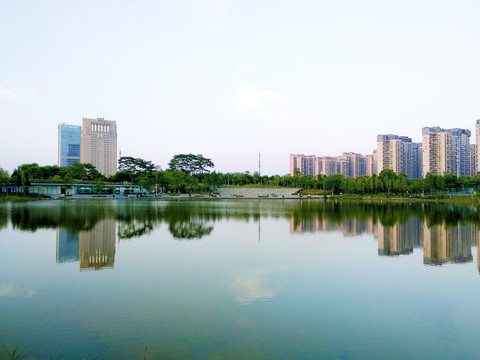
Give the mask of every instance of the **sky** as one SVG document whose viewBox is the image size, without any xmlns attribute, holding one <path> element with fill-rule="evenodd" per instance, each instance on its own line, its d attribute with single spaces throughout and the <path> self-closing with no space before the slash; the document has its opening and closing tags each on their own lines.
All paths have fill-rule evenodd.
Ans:
<svg viewBox="0 0 480 360">
<path fill-rule="evenodd" d="M 11 173 L 20 164 L 56 165 L 58 161 L 58 123 L 81 125 L 83 116 L 117 121 L 118 147 L 122 155 L 143 158 L 165 169 L 174 154 L 198 153 L 212 160 L 217 172 L 257 171 L 261 152 L 261 175 L 287 174 L 290 153 L 323 156 L 337 156 L 345 152 L 372 154 L 378 134 L 398 134 L 421 142 L 421 128 L 425 126 L 472 129 L 471 143 L 475 143 L 474 126 L 480 115 L 480 1 L 454 1 L 314 0 L 284 1 L 218 0 L 92 1 L 0 0 L 0 167 Z"/>
</svg>

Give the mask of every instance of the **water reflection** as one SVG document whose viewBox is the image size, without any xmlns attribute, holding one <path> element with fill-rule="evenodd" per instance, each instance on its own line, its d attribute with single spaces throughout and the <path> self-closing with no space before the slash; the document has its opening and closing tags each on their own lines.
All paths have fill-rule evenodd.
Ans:
<svg viewBox="0 0 480 360">
<path fill-rule="evenodd" d="M 272 274 L 273 270 L 261 269 L 243 269 L 243 270 L 234 275 L 230 285 L 235 295 L 235 300 L 241 304 L 248 304 L 255 301 L 272 299 L 275 294 L 275 289 L 267 285 L 267 278 Z"/>
<path fill-rule="evenodd" d="M 472 244 L 478 245 L 478 228 L 474 225 L 459 225 L 455 227 L 446 228 L 441 225 L 436 225 L 430 228 L 424 227 L 424 264 L 440 265 L 447 262 L 468 262 L 472 261 L 471 248 Z"/>
<path fill-rule="evenodd" d="M 102 269 L 114 266 L 116 241 L 138 238 L 151 233 L 163 223 L 175 240 L 202 239 L 212 234 L 215 223 L 223 219 L 248 222 L 253 221 L 260 223 L 260 218 L 282 218 L 288 221 L 291 235 L 329 231 L 340 232 L 345 236 L 370 235 L 378 241 L 378 256 L 395 256 L 412 254 L 415 248 L 423 248 L 423 262 L 427 265 L 440 265 L 451 262 L 458 263 L 473 261 L 472 246 L 477 246 L 477 259 L 480 255 L 478 248 L 480 221 L 477 208 L 428 203 L 424 204 L 417 203 L 409 204 L 340 203 L 317 201 L 191 201 L 187 202 L 143 201 L 81 201 L 16 204 L 0 203 L 0 229 L 10 223 L 14 229 L 33 232 L 42 228 L 57 228 L 57 248 L 56 261 L 60 263 L 80 261 L 80 269 Z M 255 282 L 238 280 L 238 287 L 248 284 L 251 293 L 263 291 L 253 291 Z M 268 294 L 270 290 L 262 292 Z"/>
<path fill-rule="evenodd" d="M 209 226 L 204 223 L 200 222 L 186 221 L 179 222 L 171 222 L 168 227 L 170 232 L 174 238 L 182 240 L 183 239 L 189 240 L 192 239 L 200 239 L 205 236 L 210 234 L 213 230 L 213 226 Z"/>
<path fill-rule="evenodd" d="M 439 206 L 435 207 L 427 206 L 433 212 L 417 213 L 418 208 L 426 208 L 421 205 L 413 208 L 412 214 L 406 218 L 400 216 L 398 221 L 394 222 L 390 220 L 394 214 L 391 210 L 384 212 L 385 217 L 372 215 L 369 219 L 358 218 L 331 221 L 326 218 L 305 219 L 299 220 L 293 215 L 290 220 L 290 233 L 297 234 L 306 232 L 329 231 L 342 232 L 344 236 L 352 236 L 371 233 L 378 242 L 378 255 L 383 256 L 392 256 L 412 254 L 414 249 L 423 247 L 424 254 L 423 259 L 425 265 L 441 265 L 448 262 L 455 263 L 471 262 L 473 258 L 471 250 L 472 246 L 479 246 L 479 236 L 478 219 L 469 218 L 469 214 L 465 212 L 465 208 Z M 477 261 L 480 265 L 480 251 L 477 250 L 478 257 Z M 473 220 L 477 223 L 468 223 Z M 475 208 L 472 213 L 477 213 Z"/>
<path fill-rule="evenodd" d="M 78 261 L 79 257 L 79 233 L 72 233 L 68 230 L 60 228 L 57 228 L 57 263 L 61 263 L 72 262 Z"/>
<path fill-rule="evenodd" d="M 98 269 L 113 267 L 114 263 L 116 234 L 116 223 L 114 219 L 105 219 L 95 225 L 93 229 L 89 231 L 81 231 L 79 234 L 79 247 L 80 269 L 91 269 L 100 270 Z"/>
<path fill-rule="evenodd" d="M 329 220 L 325 218 L 321 219 L 315 218 L 316 219 L 300 220 L 294 215 L 290 219 L 290 234 L 299 234 L 307 232 L 315 233 L 316 232 L 327 232 L 329 231 L 342 232 L 344 236 L 357 236 L 364 233 L 373 234 L 374 230 L 374 224 L 372 219 L 364 220 L 353 219 L 343 220 L 339 222 Z"/>
<path fill-rule="evenodd" d="M 154 225 L 150 222 L 143 222 L 136 219 L 131 219 L 130 222 L 119 222 L 118 231 L 118 235 L 119 239 L 129 239 L 149 234 L 153 231 Z"/>
<path fill-rule="evenodd" d="M 81 270 L 91 269 L 98 270 L 105 268 L 113 268 L 114 264 L 116 236 L 116 221 L 113 219 L 104 219 L 99 222 L 90 230 L 84 230 L 77 233 L 71 233 L 70 230 L 59 228 L 57 230 L 57 263 L 74 262 L 79 261 Z"/>
<path fill-rule="evenodd" d="M 378 241 L 378 255 L 388 256 L 403 255 L 412 253 L 415 246 L 416 247 L 421 246 L 423 241 L 424 225 L 419 219 L 410 218 L 404 223 L 398 223 L 391 226 L 385 226 L 380 223 L 376 224 L 374 232 L 374 236 Z"/>
</svg>

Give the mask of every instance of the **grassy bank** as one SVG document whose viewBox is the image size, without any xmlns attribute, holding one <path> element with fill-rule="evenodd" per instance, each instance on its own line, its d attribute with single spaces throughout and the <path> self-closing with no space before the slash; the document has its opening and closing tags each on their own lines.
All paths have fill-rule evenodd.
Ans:
<svg viewBox="0 0 480 360">
<path fill-rule="evenodd" d="M 0 349 L 0 360 L 6 359 L 9 360 L 59 360 L 63 358 L 61 354 L 54 356 L 42 357 L 34 356 L 30 356 L 20 349 L 20 346 L 17 344 L 10 347 L 3 345 L 3 355 Z M 143 350 L 143 354 L 138 357 L 131 358 L 134 360 L 136 359 L 143 360 L 147 360 L 147 346 L 145 346 Z M 85 360 L 89 359 L 89 357 L 82 357 L 81 360 Z M 97 356 L 93 356 L 92 359 L 99 357 Z"/>
<path fill-rule="evenodd" d="M 0 202 L 5 201 L 18 202 L 31 201 L 35 201 L 48 199 L 48 198 L 37 196 L 26 195 L 14 194 L 6 194 L 2 193 L 1 195 L 0 193 Z"/>
<path fill-rule="evenodd" d="M 221 188 L 272 188 L 279 189 L 296 188 L 294 187 L 281 187 L 273 185 L 261 184 L 246 184 L 244 185 L 223 185 L 218 187 Z"/>
<path fill-rule="evenodd" d="M 454 196 L 444 195 L 427 195 L 415 194 L 402 196 L 400 195 L 391 195 L 383 193 L 377 194 L 361 195 L 351 194 L 331 195 L 327 194 L 328 199 L 334 200 L 357 201 L 375 201 L 382 202 L 386 201 L 399 202 L 435 202 L 446 203 L 454 205 L 475 206 L 480 206 L 480 194 Z M 323 197 L 324 195 L 323 191 L 319 190 L 301 190 L 301 196 L 313 196 L 317 197 L 319 196 Z"/>
</svg>

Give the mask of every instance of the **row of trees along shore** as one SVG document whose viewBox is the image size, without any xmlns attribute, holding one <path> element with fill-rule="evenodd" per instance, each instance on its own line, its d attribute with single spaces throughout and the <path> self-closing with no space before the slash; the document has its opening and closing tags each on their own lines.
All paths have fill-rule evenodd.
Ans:
<svg viewBox="0 0 480 360">
<path fill-rule="evenodd" d="M 215 167 L 211 160 L 200 155 L 188 154 L 180 154 L 174 156 L 168 164 L 168 169 L 164 170 L 147 160 L 127 156 L 119 158 L 119 166 L 116 174 L 107 178 L 100 173 L 93 165 L 77 163 L 65 167 L 51 166 L 40 166 L 36 163 L 19 165 L 14 171 L 10 177 L 5 170 L 0 169 L 0 185 L 13 184 L 27 188 L 31 182 L 50 182 L 61 183 L 67 186 L 75 183 L 86 182 L 99 184 L 110 183 L 129 183 L 139 185 L 151 191 L 162 188 L 163 192 L 179 193 L 208 192 L 222 186 L 247 186 L 290 187 L 301 188 L 313 194 L 346 194 L 369 195 L 383 193 L 391 195 L 421 194 L 426 195 L 442 195 L 462 191 L 480 190 L 480 174 L 474 177 L 458 176 L 451 174 L 437 175 L 428 173 L 424 178 L 408 179 L 404 173 L 397 174 L 391 170 L 383 170 L 379 175 L 367 176 L 362 176 L 355 178 L 336 174 L 328 176 L 320 175 L 316 177 L 308 175 L 302 175 L 297 171 L 294 176 L 286 175 L 261 176 L 258 172 L 252 174 L 248 172 L 222 173 L 210 170 Z"/>
</svg>

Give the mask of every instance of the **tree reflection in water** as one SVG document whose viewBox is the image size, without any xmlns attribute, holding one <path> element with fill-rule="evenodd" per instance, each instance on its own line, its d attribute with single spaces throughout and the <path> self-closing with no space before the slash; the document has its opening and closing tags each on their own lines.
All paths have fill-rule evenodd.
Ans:
<svg viewBox="0 0 480 360">
<path fill-rule="evenodd" d="M 212 234 L 216 222 L 224 219 L 257 223 L 262 218 L 283 218 L 289 221 L 291 234 L 321 231 L 341 231 L 347 236 L 369 233 L 378 241 L 378 255 L 384 256 L 410 255 L 415 247 L 424 247 L 424 264 L 440 265 L 446 262 L 472 262 L 471 247 L 478 244 L 480 221 L 478 208 L 431 203 L 394 203 L 346 202 L 302 200 L 194 201 L 116 200 L 52 201 L 25 203 L 0 203 L 0 230 L 10 223 L 14 229 L 33 232 L 43 228 L 61 229 L 72 236 L 91 233 L 102 223 L 113 224 L 110 238 L 127 239 L 134 239 L 151 233 L 162 224 L 166 225 L 172 237 L 177 240 L 202 239 Z M 67 261 L 71 254 L 58 252 L 58 262 Z M 113 260 L 114 252 L 109 247 L 101 252 L 107 254 L 108 261 Z M 104 241 L 103 236 L 96 234 L 95 241 Z M 93 250 L 98 245 L 90 245 Z"/>
<path fill-rule="evenodd" d="M 169 224 L 169 230 L 173 237 L 177 239 L 183 239 L 187 240 L 194 239 L 200 239 L 205 236 L 210 234 L 213 230 L 213 226 L 207 226 L 203 223 L 195 222 L 173 222 Z"/>
<path fill-rule="evenodd" d="M 243 221 L 258 221 L 260 217 L 283 218 L 290 220 L 294 227 L 312 220 L 319 221 L 327 220 L 332 224 L 353 220 L 378 223 L 387 228 L 407 223 L 408 219 L 417 219 L 429 228 L 442 224 L 447 228 L 467 224 L 480 224 L 477 208 L 430 203 L 390 203 L 348 202 L 296 200 L 291 201 L 275 200 L 231 201 L 157 201 L 111 200 L 91 201 L 50 201 L 30 203 L 0 203 L 0 228 L 7 226 L 9 220 L 13 227 L 21 230 L 32 231 L 43 228 L 63 228 L 72 233 L 91 230 L 102 219 L 113 219 L 117 222 L 119 239 L 129 239 L 148 234 L 164 222 L 175 239 L 184 239 L 201 238 L 208 235 L 213 231 L 214 223 L 222 219 L 233 219 Z"/>
</svg>

